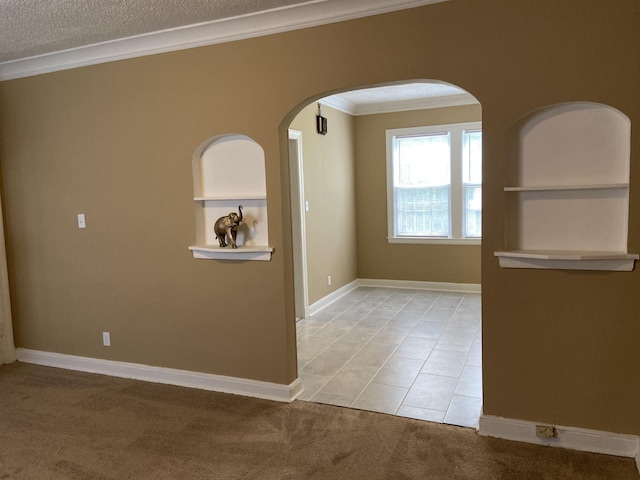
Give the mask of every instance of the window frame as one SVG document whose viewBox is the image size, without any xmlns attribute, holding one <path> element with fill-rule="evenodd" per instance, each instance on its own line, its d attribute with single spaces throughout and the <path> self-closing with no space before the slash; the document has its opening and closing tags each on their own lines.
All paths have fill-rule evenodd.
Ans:
<svg viewBox="0 0 640 480">
<path fill-rule="evenodd" d="M 463 132 L 468 131 L 482 131 L 482 121 L 469 122 L 391 129 L 386 129 L 387 225 L 387 243 L 408 244 L 439 244 L 462 245 L 480 245 L 482 237 L 463 237 L 465 225 L 463 159 Z M 449 204 L 450 220 L 450 237 L 415 236 L 396 235 L 396 224 L 394 174 L 394 142 L 396 137 L 442 134 L 449 133 L 451 158 L 450 164 L 451 176 Z"/>
</svg>

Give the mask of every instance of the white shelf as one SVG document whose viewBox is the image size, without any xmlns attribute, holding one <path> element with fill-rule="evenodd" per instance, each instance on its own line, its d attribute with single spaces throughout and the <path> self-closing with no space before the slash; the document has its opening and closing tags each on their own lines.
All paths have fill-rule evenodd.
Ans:
<svg viewBox="0 0 640 480">
<path fill-rule="evenodd" d="M 274 248 L 266 246 L 241 246 L 235 249 L 228 247 L 222 248 L 216 245 L 197 245 L 188 247 L 193 254 L 194 258 L 203 259 L 236 260 L 247 260 L 270 261 Z"/>
<path fill-rule="evenodd" d="M 245 195 L 241 196 L 212 196 L 194 197 L 194 201 L 241 201 L 262 200 L 266 200 L 266 195 Z"/>
<path fill-rule="evenodd" d="M 559 191 L 582 190 L 598 190 L 621 189 L 629 188 L 629 183 L 620 183 L 618 184 L 604 184 L 582 185 L 558 185 L 536 186 L 509 186 L 504 188 L 504 192 L 528 192 Z"/>
<path fill-rule="evenodd" d="M 593 251 L 547 250 L 514 250 L 495 252 L 494 255 L 499 258 L 500 266 L 504 268 L 528 268 L 551 269 L 586 270 L 619 271 L 632 271 L 634 267 L 634 262 L 640 258 L 638 254 L 629 254 L 625 252 Z"/>
</svg>

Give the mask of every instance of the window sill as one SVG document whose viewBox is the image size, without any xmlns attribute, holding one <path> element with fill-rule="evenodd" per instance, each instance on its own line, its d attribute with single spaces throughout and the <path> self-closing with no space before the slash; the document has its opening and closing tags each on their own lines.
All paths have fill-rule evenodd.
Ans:
<svg viewBox="0 0 640 480">
<path fill-rule="evenodd" d="M 419 244 L 442 245 L 481 245 L 481 239 L 458 239 L 448 238 L 426 237 L 388 237 L 387 239 L 389 244 Z"/>
</svg>

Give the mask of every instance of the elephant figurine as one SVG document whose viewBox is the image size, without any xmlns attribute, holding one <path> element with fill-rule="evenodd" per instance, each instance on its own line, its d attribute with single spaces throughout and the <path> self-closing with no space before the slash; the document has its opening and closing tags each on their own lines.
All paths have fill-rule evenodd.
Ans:
<svg viewBox="0 0 640 480">
<path fill-rule="evenodd" d="M 236 240 L 238 227 L 244 220 L 242 209 L 243 205 L 239 205 L 238 210 L 239 210 L 239 214 L 232 212 L 227 215 L 217 219 L 214 226 L 214 231 L 219 242 L 219 246 L 222 248 L 227 246 L 227 239 L 233 249 L 237 248 Z"/>
</svg>

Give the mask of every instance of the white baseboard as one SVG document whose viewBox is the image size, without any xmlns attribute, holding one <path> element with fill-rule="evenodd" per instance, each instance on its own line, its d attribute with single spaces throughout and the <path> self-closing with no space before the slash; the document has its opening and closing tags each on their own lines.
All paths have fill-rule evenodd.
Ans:
<svg viewBox="0 0 640 480">
<path fill-rule="evenodd" d="M 447 292 L 472 293 L 481 293 L 481 286 L 478 284 L 471 284 L 417 281 L 377 279 L 357 279 L 352 282 L 340 288 L 311 305 L 306 310 L 307 316 L 312 316 L 358 287 L 376 287 L 402 289 L 408 289 L 427 290 Z"/>
<path fill-rule="evenodd" d="M 288 385 L 196 372 L 131 363 L 84 357 L 17 348 L 18 361 L 27 363 L 119 377 L 206 390 L 285 402 L 291 402 L 302 393 L 302 385 L 299 378 Z"/>
<path fill-rule="evenodd" d="M 535 422 L 502 418 L 494 416 L 482 415 L 479 420 L 478 435 L 542 445 L 558 447 L 582 451 L 635 458 L 640 472 L 640 436 L 626 435 L 574 427 L 556 426 L 557 437 L 547 439 L 537 437 L 535 433 Z"/>
<path fill-rule="evenodd" d="M 317 313 L 329 305 L 345 295 L 359 286 L 359 280 L 354 280 L 354 281 L 340 288 L 319 300 L 313 304 L 308 307 L 307 311 L 307 315 L 311 316 Z"/>
<path fill-rule="evenodd" d="M 401 280 L 371 279 L 357 279 L 358 286 L 379 287 L 389 288 L 408 289 L 428 290 L 467 293 L 481 293 L 481 284 L 475 284 L 454 283 L 438 282 L 415 281 Z"/>
</svg>

